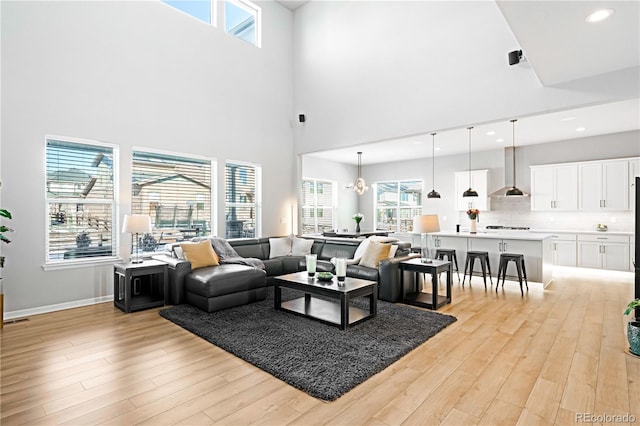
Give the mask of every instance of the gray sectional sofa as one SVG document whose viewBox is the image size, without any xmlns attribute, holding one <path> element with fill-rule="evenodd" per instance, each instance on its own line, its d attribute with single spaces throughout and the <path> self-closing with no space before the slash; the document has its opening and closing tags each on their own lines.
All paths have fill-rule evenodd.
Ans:
<svg viewBox="0 0 640 426">
<path fill-rule="evenodd" d="M 189 262 L 178 258 L 174 252 L 178 243 L 167 245 L 165 253 L 153 256 L 154 259 L 167 263 L 169 267 L 169 304 L 188 303 L 210 312 L 265 299 L 267 287 L 275 276 L 306 270 L 305 255 L 292 255 L 270 258 L 270 245 L 269 238 L 227 240 L 240 257 L 261 259 L 264 264 L 264 270 L 243 264 L 223 264 L 192 270 Z M 416 256 L 410 253 L 410 243 L 397 241 L 392 243 L 399 245 L 394 257 L 382 261 L 377 269 L 359 265 L 347 265 L 347 276 L 377 281 L 379 290 L 378 298 L 386 301 L 397 302 L 400 298 L 400 278 L 399 261 Z M 330 260 L 335 257 L 352 258 L 361 241 L 356 239 L 314 237 L 311 252 L 317 255 L 317 270 L 333 272 L 334 267 Z"/>
</svg>

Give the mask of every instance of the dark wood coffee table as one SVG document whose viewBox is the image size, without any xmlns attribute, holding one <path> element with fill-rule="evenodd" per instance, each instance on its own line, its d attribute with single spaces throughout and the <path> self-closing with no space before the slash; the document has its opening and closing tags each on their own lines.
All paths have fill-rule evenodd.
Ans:
<svg viewBox="0 0 640 426">
<path fill-rule="evenodd" d="M 377 312 L 377 300 L 378 286 L 377 282 L 373 281 L 347 277 L 342 285 L 338 285 L 336 277 L 331 281 L 321 281 L 316 278 L 309 278 L 307 271 L 274 277 L 274 306 L 276 310 L 280 310 L 307 317 L 332 325 L 337 326 L 343 330 L 349 327 L 375 316 Z M 283 302 L 281 295 L 281 288 L 288 288 L 303 292 L 305 297 Z M 354 306 L 350 306 L 350 299 L 364 296 L 369 296 L 369 311 Z M 338 300 L 338 303 L 315 297 L 313 295 L 326 297 Z"/>
</svg>

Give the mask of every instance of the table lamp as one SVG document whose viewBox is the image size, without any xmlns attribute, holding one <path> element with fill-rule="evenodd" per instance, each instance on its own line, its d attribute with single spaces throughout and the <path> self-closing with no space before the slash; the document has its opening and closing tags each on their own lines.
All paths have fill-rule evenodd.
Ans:
<svg viewBox="0 0 640 426">
<path fill-rule="evenodd" d="M 125 215 L 122 233 L 132 233 L 131 263 L 142 263 L 143 259 L 143 255 L 140 250 L 140 243 L 139 234 L 145 235 L 144 234 L 152 232 L 151 219 L 149 215 L 135 214 L 130 215 Z M 133 244 L 135 240 L 135 253 Z"/>
<path fill-rule="evenodd" d="M 430 255 L 430 251 L 433 246 L 433 237 L 429 234 L 440 231 L 438 216 L 434 214 L 432 215 L 423 215 L 414 217 L 413 227 L 414 233 L 418 233 L 421 234 L 421 244 L 422 262 L 427 263 L 431 263 L 432 259 Z"/>
</svg>

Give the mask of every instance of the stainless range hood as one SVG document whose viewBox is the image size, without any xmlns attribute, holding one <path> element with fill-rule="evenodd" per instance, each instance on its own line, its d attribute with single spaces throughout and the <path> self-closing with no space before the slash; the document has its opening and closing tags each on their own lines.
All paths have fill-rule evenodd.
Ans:
<svg viewBox="0 0 640 426">
<path fill-rule="evenodd" d="M 508 182 L 513 180 L 514 165 L 513 156 L 514 147 L 505 147 L 504 155 L 505 173 L 505 186 L 489 194 L 489 197 L 493 198 L 500 197 L 505 197 L 507 192 L 508 191 L 513 188 L 513 182 Z M 528 196 L 530 195 L 524 192 L 522 196 Z"/>
</svg>

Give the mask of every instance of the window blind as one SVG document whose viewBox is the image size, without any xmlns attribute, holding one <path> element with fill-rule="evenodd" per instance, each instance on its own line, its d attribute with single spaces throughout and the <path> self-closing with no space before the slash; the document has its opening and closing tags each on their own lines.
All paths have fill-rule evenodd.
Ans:
<svg viewBox="0 0 640 426">
<path fill-rule="evenodd" d="M 74 259 L 111 256 L 117 253 L 114 223 L 115 195 L 114 178 L 114 148 L 96 143 L 46 139 L 46 195 L 48 223 L 46 262 L 55 262 Z"/>
<path fill-rule="evenodd" d="M 243 164 L 231 163 L 227 163 L 225 170 L 225 197 L 226 201 L 225 210 L 226 238 L 254 238 L 259 235 L 256 228 L 259 224 L 259 200 L 260 168 L 256 166 Z"/>
<path fill-rule="evenodd" d="M 154 251 L 164 244 L 210 233 L 212 216 L 211 188 L 212 176 L 212 160 L 134 150 L 132 154 L 132 213 L 150 215 L 153 229 L 152 234 L 143 237 L 142 246 L 144 251 Z"/>
</svg>

